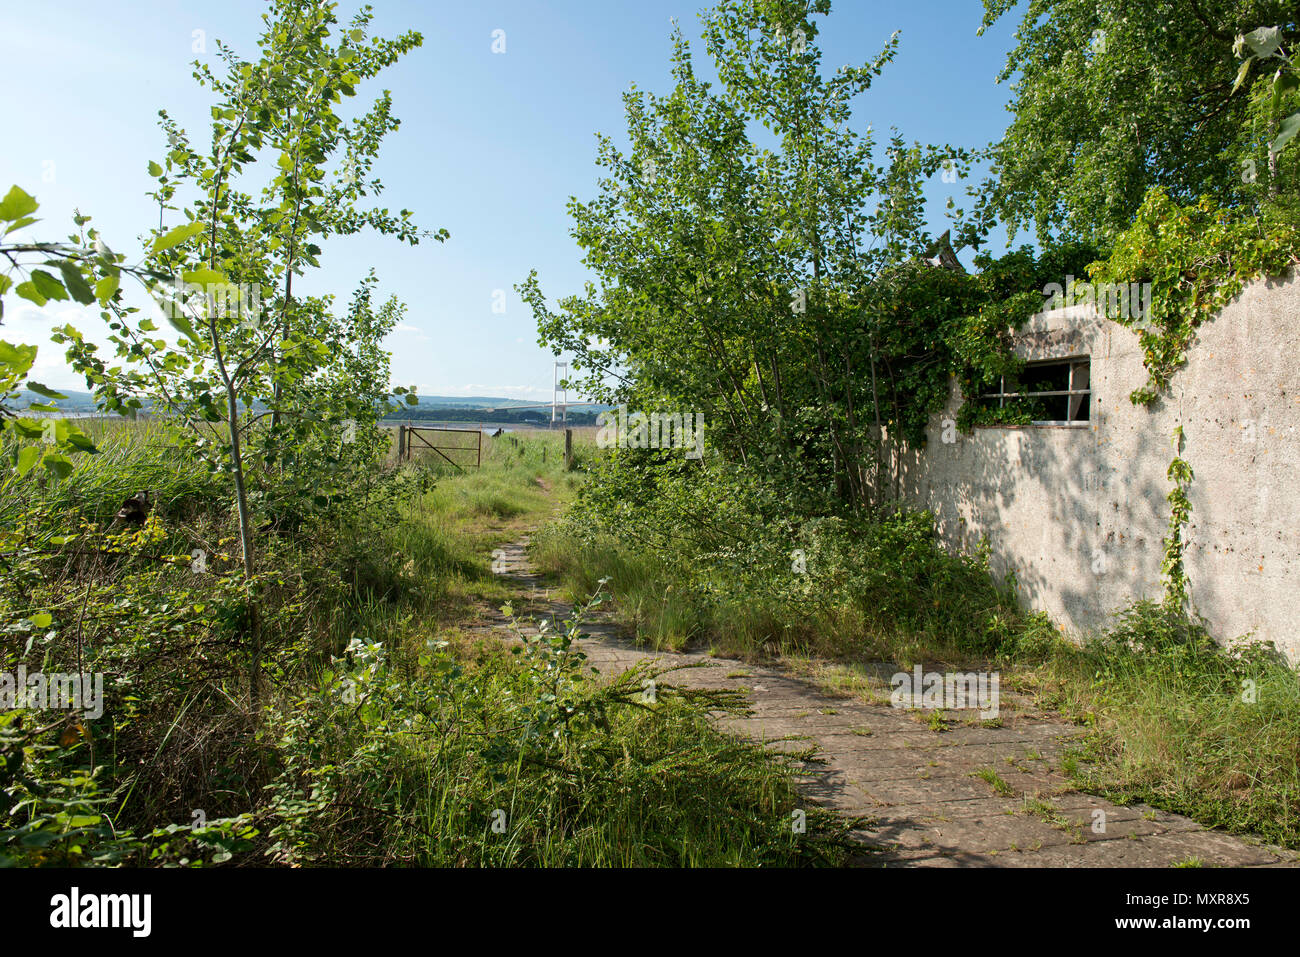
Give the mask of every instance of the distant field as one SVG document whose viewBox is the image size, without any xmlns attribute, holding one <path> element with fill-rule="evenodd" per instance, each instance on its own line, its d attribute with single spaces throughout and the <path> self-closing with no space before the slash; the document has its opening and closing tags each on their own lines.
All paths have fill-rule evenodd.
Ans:
<svg viewBox="0 0 1300 957">
<path fill-rule="evenodd" d="M 440 452 L 458 467 L 471 468 L 476 466 L 478 443 L 476 433 L 482 432 L 482 461 L 498 460 L 523 443 L 539 448 L 545 456 L 563 456 L 564 429 L 531 428 L 514 424 L 484 424 L 480 429 L 464 423 L 437 425 L 430 423 L 416 423 L 417 437 L 412 440 L 411 458 L 424 460 L 430 464 L 441 465 L 454 472 L 451 465 L 441 459 Z M 584 449 L 594 447 L 597 430 L 595 426 L 571 427 L 576 457 Z M 397 425 L 384 424 L 384 428 L 393 437 L 389 447 L 388 462 L 393 465 L 397 459 Z M 499 437 L 492 436 L 498 428 L 507 430 Z M 423 442 L 441 447 L 438 451 L 428 448 Z"/>
</svg>

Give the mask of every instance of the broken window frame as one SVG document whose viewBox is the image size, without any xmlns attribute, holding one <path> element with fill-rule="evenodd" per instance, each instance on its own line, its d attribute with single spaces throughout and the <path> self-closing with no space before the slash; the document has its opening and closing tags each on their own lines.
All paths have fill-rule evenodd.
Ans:
<svg viewBox="0 0 1300 957">
<path fill-rule="evenodd" d="M 1091 424 L 1091 358 L 1086 354 L 1027 361 L 1025 369 L 1055 365 L 1069 365 L 1068 389 L 1033 392 L 1007 392 L 1006 375 L 999 378 L 998 391 L 981 394 L 980 400 L 998 399 L 998 408 L 1006 408 L 1007 400 L 1070 397 L 1066 414 L 1072 417 L 1065 420 L 1033 420 L 1026 426 L 994 425 L 984 427 L 1053 427 L 1086 428 Z M 1073 418 L 1082 411 L 1084 418 Z"/>
</svg>

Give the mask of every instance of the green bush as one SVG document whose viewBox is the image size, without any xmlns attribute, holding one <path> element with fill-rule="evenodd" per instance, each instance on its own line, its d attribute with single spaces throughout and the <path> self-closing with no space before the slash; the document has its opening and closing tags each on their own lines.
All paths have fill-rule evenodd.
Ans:
<svg viewBox="0 0 1300 957">
<path fill-rule="evenodd" d="M 271 854 L 278 863 L 471 866 L 714 866 L 834 863 L 843 857 L 845 827 L 826 812 L 808 809 L 805 834 L 792 827 L 792 813 L 801 807 L 787 770 L 792 759 L 716 731 L 709 713 L 744 713 L 743 699 L 735 692 L 680 690 L 664 679 L 665 671 L 638 666 L 605 683 L 584 672 L 583 655 L 572 646 L 580 624 L 576 617 L 559 633 L 543 628 L 512 649 L 468 666 L 442 644 L 430 643 L 411 667 L 395 666 L 380 645 L 355 642 L 316 689 L 287 704 L 275 721 L 283 770 L 270 787 Z"/>
<path fill-rule="evenodd" d="M 856 643 L 881 655 L 914 652 L 923 645 L 938 646 L 953 654 L 993 654 L 1014 637 L 1019 614 L 1011 592 L 991 579 L 985 555 L 951 555 L 939 542 L 930 513 L 896 508 L 845 515 L 809 513 L 747 474 L 710 461 L 707 466 L 664 454 L 619 451 L 592 465 L 590 479 L 563 520 L 534 538 L 533 557 L 540 567 L 561 575 L 576 598 L 591 594 L 600 579 L 607 579 L 615 602 L 643 637 L 676 648 L 696 639 L 738 653 Z"/>
</svg>

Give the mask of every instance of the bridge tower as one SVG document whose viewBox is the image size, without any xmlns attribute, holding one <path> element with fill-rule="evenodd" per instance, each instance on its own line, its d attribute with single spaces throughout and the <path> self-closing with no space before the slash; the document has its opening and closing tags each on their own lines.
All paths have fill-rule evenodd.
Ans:
<svg viewBox="0 0 1300 957">
<path fill-rule="evenodd" d="M 567 385 L 563 384 L 568 377 L 569 365 L 567 361 L 556 360 L 554 364 L 553 381 L 553 394 L 551 422 L 553 426 L 557 419 L 557 410 L 560 414 L 562 426 L 567 425 Z M 563 375 L 560 374 L 563 368 Z"/>
</svg>

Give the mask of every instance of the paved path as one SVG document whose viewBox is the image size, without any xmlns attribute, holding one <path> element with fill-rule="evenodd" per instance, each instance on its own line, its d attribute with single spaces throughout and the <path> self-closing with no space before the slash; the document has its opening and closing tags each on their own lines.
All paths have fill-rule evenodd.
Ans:
<svg viewBox="0 0 1300 957">
<path fill-rule="evenodd" d="M 828 695 L 808 682 L 780 669 L 696 653 L 655 652 L 621 638 L 612 622 L 587 624 L 580 644 L 591 665 L 610 675 L 648 658 L 662 665 L 704 665 L 669 674 L 662 679 L 682 686 L 748 689 L 753 713 L 747 718 L 721 717 L 719 725 L 766 742 L 770 747 L 803 750 L 815 743 L 818 760 L 802 764 L 800 789 L 810 801 L 871 822 L 857 833 L 866 850 L 857 863 L 873 866 L 1000 866 L 1025 867 L 1164 866 L 1195 860 L 1206 866 L 1296 866 L 1298 854 L 1201 827 L 1190 819 L 1140 805 L 1125 807 L 1075 790 L 1059 768 L 1063 752 L 1079 729 L 1069 723 L 1004 707 L 997 722 L 949 721 L 945 731 L 932 730 L 925 714 Z M 564 619 L 571 606 L 553 600 L 527 562 L 524 540 L 504 548 L 505 572 L 531 600 L 521 602 L 529 613 Z M 483 628 L 500 632 L 505 622 L 490 619 Z"/>
</svg>

